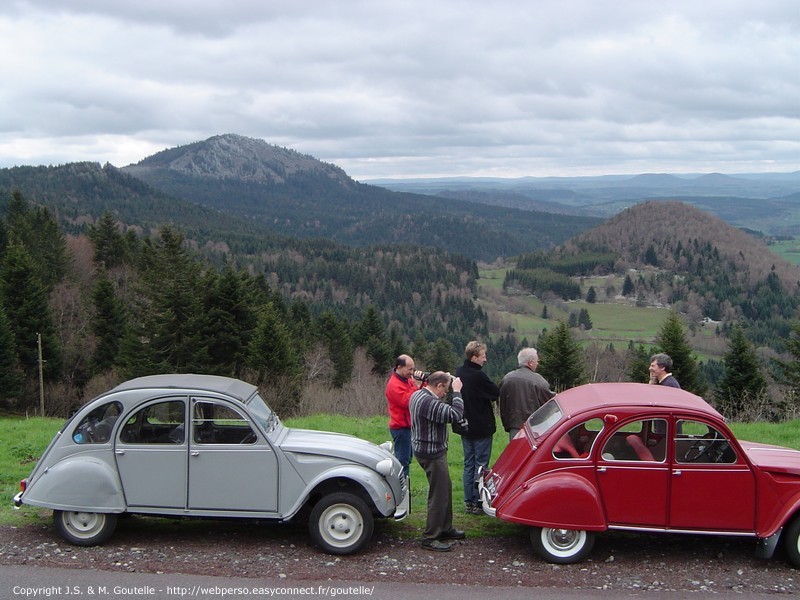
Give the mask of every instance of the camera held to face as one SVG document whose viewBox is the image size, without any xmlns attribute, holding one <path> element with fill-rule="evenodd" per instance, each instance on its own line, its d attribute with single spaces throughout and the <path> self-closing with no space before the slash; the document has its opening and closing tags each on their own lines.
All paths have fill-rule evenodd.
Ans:
<svg viewBox="0 0 800 600">
<path fill-rule="evenodd" d="M 416 370 L 412 372 L 412 377 L 416 380 L 426 383 L 430 374 L 430 372 L 426 372 L 418 370 Z"/>
</svg>

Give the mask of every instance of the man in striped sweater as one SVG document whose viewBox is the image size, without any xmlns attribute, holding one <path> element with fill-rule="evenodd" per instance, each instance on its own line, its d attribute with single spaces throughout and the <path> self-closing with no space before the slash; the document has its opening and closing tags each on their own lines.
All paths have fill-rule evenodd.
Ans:
<svg viewBox="0 0 800 600">
<path fill-rule="evenodd" d="M 465 539 L 465 532 L 452 527 L 452 485 L 447 462 L 448 434 L 448 424 L 459 421 L 463 418 L 464 406 L 461 395 L 462 383 L 459 378 L 454 378 L 448 373 L 437 371 L 428 376 L 427 387 L 419 390 L 411 396 L 409 407 L 412 421 L 412 447 L 414 455 L 425 473 L 429 484 L 426 524 L 422 542 L 424 548 L 436 551 L 451 551 L 449 540 Z M 449 404 L 444 400 L 452 385 L 452 400 Z"/>
</svg>

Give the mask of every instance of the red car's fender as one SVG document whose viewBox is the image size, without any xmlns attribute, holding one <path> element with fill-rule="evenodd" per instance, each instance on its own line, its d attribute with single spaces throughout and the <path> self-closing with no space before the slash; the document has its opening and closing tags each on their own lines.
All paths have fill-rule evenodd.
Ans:
<svg viewBox="0 0 800 600">
<path fill-rule="evenodd" d="M 767 522 L 765 528 L 757 530 L 758 537 L 766 538 L 772 535 L 783 527 L 787 527 L 800 512 L 800 491 L 793 498 L 786 503 L 778 513 L 774 515 L 774 518 Z"/>
<path fill-rule="evenodd" d="M 596 488 L 581 472 L 592 473 L 592 467 L 587 465 L 587 469 L 549 472 L 526 482 L 514 490 L 508 497 L 495 507 L 497 516 L 505 520 L 538 527 L 554 527 L 568 529 L 603 531 L 608 529 L 600 500 Z"/>
</svg>

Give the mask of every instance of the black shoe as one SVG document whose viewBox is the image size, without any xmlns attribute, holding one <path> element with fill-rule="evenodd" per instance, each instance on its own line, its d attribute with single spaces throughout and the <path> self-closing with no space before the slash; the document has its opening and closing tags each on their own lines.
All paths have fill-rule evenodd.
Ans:
<svg viewBox="0 0 800 600">
<path fill-rule="evenodd" d="M 474 511 L 475 505 L 471 503 L 466 503 L 465 508 L 466 515 L 467 514 L 474 514 Z"/>
<path fill-rule="evenodd" d="M 465 539 L 466 535 L 464 531 L 451 528 L 451 529 L 439 535 L 438 540 L 461 540 Z"/>
<path fill-rule="evenodd" d="M 436 539 L 422 539 L 422 547 L 429 550 L 441 552 L 447 552 L 452 550 L 451 544 L 440 541 Z"/>
<path fill-rule="evenodd" d="M 482 506 L 479 504 L 475 504 L 472 508 L 471 514 L 476 515 L 484 515 L 485 513 L 483 510 Z"/>
</svg>

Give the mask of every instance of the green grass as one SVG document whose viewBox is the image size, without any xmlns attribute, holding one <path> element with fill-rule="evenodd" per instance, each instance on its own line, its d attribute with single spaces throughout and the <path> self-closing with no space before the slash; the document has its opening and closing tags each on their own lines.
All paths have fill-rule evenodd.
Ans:
<svg viewBox="0 0 800 600">
<path fill-rule="evenodd" d="M 535 296 L 518 293 L 498 301 L 493 294 L 479 294 L 480 304 L 486 310 L 496 311 L 504 320 L 504 325 L 511 325 L 515 330 L 518 338 L 537 339 L 543 329 L 552 329 L 559 320 L 566 321 L 572 311 L 576 313 L 584 308 L 588 311 L 593 324 L 593 329 L 581 333 L 581 342 L 597 341 L 604 344 L 613 343 L 618 347 L 627 346 L 628 341 L 651 343 L 668 315 L 668 309 L 635 306 L 632 302 L 614 302 L 588 303 L 584 300 L 566 302 L 547 302 L 548 319 L 540 317 L 545 303 Z M 507 268 L 483 268 L 480 272 L 479 287 L 500 292 Z M 591 285 L 600 291 L 610 284 L 620 290 L 624 279 L 617 277 L 587 277 L 580 280 L 583 298 Z"/>
<path fill-rule="evenodd" d="M 800 241 L 796 239 L 790 240 L 783 240 L 770 243 L 768 249 L 795 265 L 800 265 Z"/>
<path fill-rule="evenodd" d="M 0 421 L 0 439 L 5 441 L 0 447 L 0 525 L 19 525 L 49 522 L 51 515 L 50 511 L 27 506 L 18 511 L 13 509 L 12 500 L 18 489 L 19 480 L 29 475 L 37 459 L 63 423 L 61 419 L 2 417 Z M 459 437 L 451 434 L 448 458 L 453 485 L 454 523 L 456 527 L 468 530 L 471 537 L 494 535 L 519 535 L 519 527 L 496 519 L 466 515 L 463 511 L 463 493 L 461 481 L 463 454 Z M 288 426 L 299 428 L 328 430 L 351 434 L 376 443 L 381 443 L 390 439 L 387 427 L 387 418 L 382 415 L 368 418 L 351 418 L 338 415 L 314 415 L 308 417 L 285 420 Z M 784 423 L 736 423 L 731 426 L 738 438 L 800 449 L 800 420 Z M 406 520 L 393 526 L 394 532 L 399 536 L 413 538 L 420 535 L 424 527 L 426 509 L 427 485 L 424 474 L 415 460 L 411 467 L 412 493 L 411 497 L 412 513 Z M 507 444 L 507 433 L 498 430 L 494 439 L 492 462 L 496 459 Z"/>
</svg>

